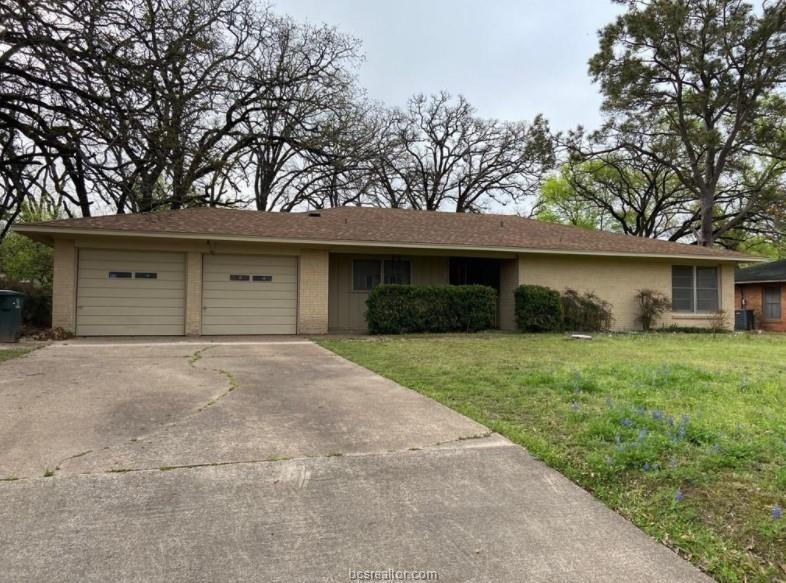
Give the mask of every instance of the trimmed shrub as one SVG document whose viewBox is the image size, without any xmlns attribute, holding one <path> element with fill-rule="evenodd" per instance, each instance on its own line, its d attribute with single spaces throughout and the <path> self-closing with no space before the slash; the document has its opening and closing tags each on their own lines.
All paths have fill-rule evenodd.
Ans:
<svg viewBox="0 0 786 583">
<path fill-rule="evenodd" d="M 611 328 L 613 321 L 611 304 L 601 299 L 591 291 L 580 295 L 576 290 L 566 289 L 561 298 L 563 313 L 563 329 L 567 331 L 582 332 L 596 332 L 607 331 Z"/>
<path fill-rule="evenodd" d="M 479 285 L 439 286 L 379 285 L 370 292 L 367 302 L 367 310 L 366 317 L 370 334 L 396 334 L 420 332 L 448 332 L 452 331 L 473 332 L 490 328 L 494 325 L 496 310 L 496 291 L 492 288 Z"/>
<path fill-rule="evenodd" d="M 560 294 L 556 291 L 546 287 L 533 285 L 521 285 L 515 291 L 515 311 L 518 328 L 526 332 L 550 332 L 562 330 L 563 311 Z"/>
</svg>

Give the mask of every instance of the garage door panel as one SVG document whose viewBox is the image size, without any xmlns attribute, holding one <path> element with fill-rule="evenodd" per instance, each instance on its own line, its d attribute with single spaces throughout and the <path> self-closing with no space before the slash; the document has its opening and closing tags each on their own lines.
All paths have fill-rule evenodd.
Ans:
<svg viewBox="0 0 786 583">
<path fill-rule="evenodd" d="M 179 325 L 182 321 L 181 317 L 168 315 L 156 315 L 139 313 L 134 315 L 122 315 L 122 321 L 123 325 L 146 324 L 161 326 Z M 98 325 L 113 326 L 118 318 L 116 314 L 107 315 L 87 315 L 80 319 L 84 325 Z"/>
<path fill-rule="evenodd" d="M 228 280 L 228 276 L 223 274 L 219 275 L 211 274 L 205 276 L 203 281 L 207 283 L 215 284 L 216 289 L 233 289 L 239 287 L 244 286 L 251 290 L 263 289 L 278 286 L 295 286 L 297 282 L 297 277 L 293 274 L 289 275 L 273 274 L 269 272 L 259 273 L 237 272 L 228 272 L 234 274 L 254 276 L 257 275 L 272 277 L 272 281 L 232 281 Z"/>
<path fill-rule="evenodd" d="M 82 249 L 79 253 L 79 265 L 77 283 L 77 334 L 85 335 L 182 335 L 184 331 L 185 307 L 185 256 L 181 253 L 172 253 L 96 250 Z M 157 278 L 108 278 L 109 271 L 152 272 L 157 274 Z"/>
<path fill-rule="evenodd" d="M 276 303 L 262 306 L 254 305 L 217 307 L 211 306 L 209 310 L 211 316 L 227 316 L 236 315 L 238 309 L 242 309 L 243 313 L 248 315 L 269 314 L 275 314 L 283 312 L 292 313 L 296 313 L 296 302 L 288 300 L 281 300 Z"/>
<path fill-rule="evenodd" d="M 248 335 L 269 334 L 273 335 L 278 334 L 295 334 L 296 330 L 293 324 L 283 324 L 279 325 L 273 324 L 266 324 L 264 327 L 265 332 L 260 332 L 260 326 L 255 324 L 253 325 L 232 325 L 231 332 L 226 332 L 227 327 L 225 323 L 220 325 L 203 325 L 202 333 L 205 335 Z"/>
<path fill-rule="evenodd" d="M 171 316 L 172 312 L 172 308 L 183 308 L 182 304 L 179 306 L 152 306 L 144 308 L 140 308 L 133 306 L 94 306 L 82 307 L 80 310 L 80 316 L 84 322 L 88 316 L 148 316 L 152 318 Z"/>
<path fill-rule="evenodd" d="M 182 271 L 163 270 L 148 266 L 144 269 L 119 267 L 114 264 L 112 271 L 125 271 L 133 273 L 146 272 L 152 272 L 157 274 L 154 279 L 160 281 L 164 280 L 182 282 L 184 281 L 184 275 Z M 109 280 L 108 272 L 111 271 L 105 268 L 101 269 L 83 267 L 80 271 L 79 278 L 87 280 Z M 138 279 L 126 278 L 136 282 L 151 281 L 146 279 Z"/>
<path fill-rule="evenodd" d="M 112 297 L 101 296 L 90 298 L 89 306 L 92 308 L 103 307 L 123 308 L 128 307 L 138 307 L 139 302 L 137 297 L 133 297 L 127 298 L 114 296 Z M 170 308 L 184 308 L 185 302 L 181 296 L 169 298 L 155 298 L 155 305 L 159 307 Z"/>
<path fill-rule="evenodd" d="M 296 256 L 277 256 L 255 255 L 229 255 L 218 254 L 214 255 L 205 255 L 205 263 L 212 265 L 220 265 L 222 269 L 226 270 L 239 269 L 247 269 L 251 266 L 259 266 L 263 265 L 266 268 L 283 268 L 287 271 L 296 261 Z"/>
<path fill-rule="evenodd" d="M 292 334 L 296 332 L 297 298 L 297 259 L 292 257 L 206 255 L 203 261 L 203 334 Z M 233 274 L 272 276 L 272 281 L 261 282 L 247 281 L 233 281 L 229 278 Z"/>
<path fill-rule="evenodd" d="M 237 316 L 229 316 L 225 315 L 217 316 L 210 316 L 205 318 L 204 322 L 208 325 L 232 324 L 251 325 L 280 324 L 282 325 L 290 323 L 294 313 L 288 314 L 277 313 L 279 314 L 264 314 Z"/>
<path fill-rule="evenodd" d="M 157 289 L 145 295 L 145 299 L 163 299 L 182 298 L 184 294 L 182 289 Z M 91 288 L 87 289 L 83 288 L 79 293 L 79 298 L 106 298 L 109 296 L 107 288 Z M 111 290 L 111 297 L 118 298 L 139 299 L 140 295 L 139 290 L 134 289 L 130 290 L 126 289 L 115 289 Z"/>
<path fill-rule="evenodd" d="M 114 290 L 121 289 L 124 291 L 132 291 L 137 290 L 141 293 L 155 292 L 157 290 L 175 290 L 182 292 L 184 284 L 184 279 L 179 282 L 175 281 L 148 279 L 146 280 L 140 279 L 123 282 L 125 285 L 118 285 L 117 280 L 109 279 L 86 279 L 80 278 L 77 284 L 83 287 L 88 287 L 92 289 Z"/>
<path fill-rule="evenodd" d="M 234 282 L 208 282 L 204 282 L 206 294 L 210 294 L 214 297 L 219 294 L 231 294 L 236 298 L 244 296 L 253 297 L 258 297 L 261 295 L 279 292 L 291 295 L 296 293 L 297 287 L 296 283 L 261 283 L 253 287 L 248 286 L 241 282 L 237 285 L 233 285 Z"/>
<path fill-rule="evenodd" d="M 164 335 L 169 336 L 178 336 L 183 334 L 182 330 L 176 334 L 172 332 L 173 328 L 172 325 L 161 325 L 146 323 L 142 324 L 126 324 L 123 329 L 123 333 L 119 333 L 116 324 L 106 326 L 98 325 L 84 325 L 80 327 L 79 335 L 86 336 L 160 336 Z"/>
<path fill-rule="evenodd" d="M 180 253 L 149 251 L 129 251 L 105 250 L 91 249 L 87 250 L 83 249 L 80 253 L 80 264 L 83 260 L 88 266 L 93 262 L 123 262 L 130 263 L 134 262 L 146 265 L 152 263 L 176 265 L 182 265 L 184 256 Z"/>
</svg>

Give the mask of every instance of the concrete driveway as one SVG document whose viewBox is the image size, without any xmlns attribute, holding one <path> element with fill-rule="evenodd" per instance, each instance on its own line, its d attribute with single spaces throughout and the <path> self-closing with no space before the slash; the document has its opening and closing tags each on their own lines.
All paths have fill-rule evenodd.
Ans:
<svg viewBox="0 0 786 583">
<path fill-rule="evenodd" d="M 481 425 L 301 339 L 222 342 L 71 342 L 54 345 L 0 365 L 0 544 L 0 581 L 349 581 L 392 576 L 438 575 L 438 581 L 710 581 L 706 577 L 558 474 Z"/>
</svg>

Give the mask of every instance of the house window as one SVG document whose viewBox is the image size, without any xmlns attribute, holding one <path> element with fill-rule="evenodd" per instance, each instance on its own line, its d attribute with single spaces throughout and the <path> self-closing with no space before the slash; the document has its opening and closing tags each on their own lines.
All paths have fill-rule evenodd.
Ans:
<svg viewBox="0 0 786 583">
<path fill-rule="evenodd" d="M 246 274 L 230 274 L 229 276 L 229 280 L 238 282 L 239 281 L 246 281 L 244 282 L 250 281 L 250 275 Z"/>
<path fill-rule="evenodd" d="M 252 277 L 252 281 L 257 282 L 272 282 L 274 278 L 270 275 L 253 275 Z"/>
<path fill-rule="evenodd" d="M 109 271 L 108 274 L 108 279 L 129 279 L 133 276 L 132 272 Z"/>
<path fill-rule="evenodd" d="M 763 296 L 763 316 L 764 320 L 781 320 L 781 290 L 780 286 L 770 286 L 764 287 Z"/>
<path fill-rule="evenodd" d="M 381 275 L 382 261 L 374 259 L 355 259 L 353 262 L 353 291 L 369 291 L 381 283 Z"/>
<path fill-rule="evenodd" d="M 674 312 L 700 313 L 715 312 L 719 309 L 719 292 L 718 267 L 690 266 L 672 266 L 672 307 Z"/>
<path fill-rule="evenodd" d="M 155 272 L 136 272 L 135 274 L 135 278 L 138 279 L 157 279 L 157 273 Z"/>
<path fill-rule="evenodd" d="M 410 262 L 407 260 L 384 260 L 384 276 L 383 281 L 387 284 L 393 284 L 410 285 Z"/>
</svg>

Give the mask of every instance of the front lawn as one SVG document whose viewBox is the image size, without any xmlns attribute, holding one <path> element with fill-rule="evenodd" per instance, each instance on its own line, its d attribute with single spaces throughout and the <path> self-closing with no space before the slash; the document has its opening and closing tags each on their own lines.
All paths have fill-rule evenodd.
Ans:
<svg viewBox="0 0 786 583">
<path fill-rule="evenodd" d="M 778 518 L 786 505 L 786 336 L 660 334 L 599 336 L 591 341 L 575 341 L 558 335 L 481 334 L 319 340 L 322 345 L 347 358 L 445 404 L 518 443 L 721 581 L 786 581 L 786 516 Z"/>
<path fill-rule="evenodd" d="M 0 363 L 15 358 L 22 356 L 32 351 L 34 348 L 24 347 L 20 347 L 8 348 L 2 347 L 0 350 Z"/>
</svg>

